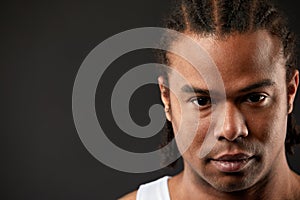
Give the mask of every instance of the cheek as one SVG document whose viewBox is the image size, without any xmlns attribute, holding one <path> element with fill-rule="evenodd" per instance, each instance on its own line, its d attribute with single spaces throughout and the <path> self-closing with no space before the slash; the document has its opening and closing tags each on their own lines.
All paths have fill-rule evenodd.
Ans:
<svg viewBox="0 0 300 200">
<path fill-rule="evenodd" d="M 171 119 L 172 124 L 175 135 L 178 132 L 181 120 L 181 107 L 180 103 L 177 98 L 175 94 L 174 93 L 170 91 L 170 97 Z"/>
<path fill-rule="evenodd" d="M 207 134 L 208 134 L 209 124 L 210 126 L 210 120 L 207 118 L 203 119 L 200 119 L 198 125 L 198 126 L 195 132 L 195 135 L 193 135 L 194 138 L 189 147 L 186 153 L 192 155 L 190 156 L 199 155 L 200 157 L 200 150 L 203 143 Z M 187 125 L 188 127 L 188 124 Z"/>
<path fill-rule="evenodd" d="M 250 134 L 249 136 L 254 138 L 264 145 L 265 148 L 281 148 L 285 141 L 287 121 L 286 101 L 283 99 L 277 102 L 272 106 L 266 110 L 259 112 L 255 113 L 247 113 L 247 124 Z"/>
<path fill-rule="evenodd" d="M 183 153 L 194 152 L 199 151 L 202 143 L 206 135 L 206 133 L 210 124 L 210 117 L 200 119 L 200 114 L 196 107 L 191 103 L 184 102 L 177 99 L 175 95 L 170 93 L 171 111 L 172 119 L 172 124 L 175 136 L 176 136 L 176 142 L 179 150 L 183 155 Z"/>
</svg>

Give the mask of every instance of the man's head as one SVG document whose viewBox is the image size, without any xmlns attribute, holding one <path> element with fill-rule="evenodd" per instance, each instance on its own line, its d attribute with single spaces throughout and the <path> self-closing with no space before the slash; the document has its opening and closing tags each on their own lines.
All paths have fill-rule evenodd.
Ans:
<svg viewBox="0 0 300 200">
<path fill-rule="evenodd" d="M 197 174 L 201 179 L 193 181 L 200 181 L 204 184 L 208 184 L 219 190 L 228 192 L 246 189 L 257 183 L 265 177 L 282 166 L 285 150 L 290 151 L 292 146 L 299 141 L 299 136 L 291 127 L 291 115 L 293 104 L 299 81 L 294 50 L 294 36 L 289 30 L 284 19 L 275 8 L 266 1 L 254 1 L 216 0 L 200 1 L 184 0 L 179 2 L 166 22 L 166 27 L 183 33 L 194 39 L 202 48 L 206 50 L 216 65 L 224 84 L 226 99 L 218 98 L 218 91 L 208 91 L 208 87 L 201 74 L 205 76 L 205 72 L 199 74 L 196 68 L 183 59 L 171 53 L 165 53 L 161 55 L 162 61 L 170 66 L 182 75 L 192 88 L 187 87 L 184 82 L 180 82 L 172 72 L 165 72 L 159 79 L 163 103 L 167 109 L 166 115 L 168 120 L 169 131 L 167 138 L 171 139 L 178 133 L 189 135 L 189 130 L 194 124 L 198 125 L 195 137 L 186 152 L 182 152 L 185 163 L 185 168 L 192 174 Z M 203 158 L 198 157 L 208 129 L 212 122 L 215 127 L 213 135 L 217 141 L 212 150 Z M 211 108 L 217 108 L 223 110 L 225 114 L 222 123 L 211 121 L 212 112 L 216 112 Z M 174 41 L 173 47 L 180 46 L 180 41 Z M 180 142 L 178 146 L 180 151 L 184 145 Z M 167 85 L 172 91 L 163 85 Z"/>
</svg>

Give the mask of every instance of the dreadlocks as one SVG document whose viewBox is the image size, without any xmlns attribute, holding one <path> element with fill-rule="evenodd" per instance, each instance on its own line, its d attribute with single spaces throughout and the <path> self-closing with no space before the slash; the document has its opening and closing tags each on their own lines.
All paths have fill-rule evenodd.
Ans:
<svg viewBox="0 0 300 200">
<path fill-rule="evenodd" d="M 267 30 L 269 33 L 278 37 L 282 44 L 283 50 L 283 54 L 286 59 L 286 80 L 287 82 L 291 80 L 293 73 L 296 69 L 296 59 L 295 46 L 296 48 L 295 36 L 289 29 L 286 18 L 283 15 L 270 1 L 266 0 L 178 0 L 175 4 L 169 16 L 165 20 L 164 25 L 165 27 L 182 33 L 187 31 L 196 33 L 200 35 L 207 36 L 211 35 L 226 36 L 235 33 L 239 33 L 254 32 L 258 30 Z M 300 143 L 300 132 L 291 113 L 288 117 L 288 125 L 285 146 L 287 153 L 293 154 L 293 145 Z M 162 145 L 163 147 L 170 142 L 174 137 L 174 135 L 171 122 L 166 121 Z M 160 51 L 159 56 L 160 62 L 167 64 L 169 63 L 166 52 Z M 170 156 L 174 155 L 174 151 L 178 151 L 177 147 L 174 146 L 166 152 L 166 158 Z M 162 74 L 168 83 L 167 72 L 163 72 Z M 175 162 L 170 165 L 173 166 L 177 163 Z"/>
</svg>

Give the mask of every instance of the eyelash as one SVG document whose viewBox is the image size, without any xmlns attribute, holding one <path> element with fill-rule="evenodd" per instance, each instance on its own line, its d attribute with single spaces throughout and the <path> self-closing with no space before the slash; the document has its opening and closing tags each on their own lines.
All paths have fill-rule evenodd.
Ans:
<svg viewBox="0 0 300 200">
<path fill-rule="evenodd" d="M 198 97 L 191 100 L 191 102 L 195 104 L 196 106 L 201 107 L 209 106 L 211 103 L 211 98 L 209 97 L 204 96 L 202 97 Z M 202 103 L 205 103 L 205 105 L 201 105 L 201 102 L 199 105 L 199 100 L 202 100 Z"/>
<path fill-rule="evenodd" d="M 259 93 L 256 93 L 248 95 L 242 100 L 245 102 L 256 105 L 263 103 L 267 98 L 268 96 L 264 94 Z M 211 99 L 212 98 L 205 96 L 201 96 L 203 97 L 198 97 L 191 100 L 191 102 L 195 104 L 197 106 L 203 108 L 210 106 L 212 104 Z M 259 98 L 257 99 L 252 99 L 254 98 Z M 201 102 L 198 101 L 200 100 Z"/>
<path fill-rule="evenodd" d="M 257 104 L 261 103 L 265 101 L 267 97 L 267 95 L 258 93 L 259 94 L 254 93 L 256 94 L 251 94 L 247 96 L 246 101 L 252 104 Z M 253 98 L 253 97 L 256 98 L 258 97 L 258 99 L 255 99 L 253 102 L 253 99 L 251 101 L 250 98 Z"/>
</svg>

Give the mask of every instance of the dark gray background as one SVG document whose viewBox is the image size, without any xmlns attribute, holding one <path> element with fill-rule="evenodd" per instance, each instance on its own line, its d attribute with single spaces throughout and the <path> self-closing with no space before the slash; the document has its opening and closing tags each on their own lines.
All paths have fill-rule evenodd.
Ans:
<svg viewBox="0 0 300 200">
<path fill-rule="evenodd" d="M 173 174 L 179 170 L 164 170 L 152 173 L 138 174 L 130 174 L 121 172 L 108 168 L 92 157 L 81 143 L 73 123 L 71 104 L 72 87 L 77 71 L 83 60 L 94 47 L 107 38 L 124 30 L 147 26 L 160 26 L 159 22 L 172 0 L 159 0 L 143 1 L 139 0 L 117 1 L 73 1 L 69 0 L 57 1 L 15 1 L 1 1 L 0 11 L 1 79 L 2 104 L 1 143 L 1 180 L 0 199 L 29 199 L 33 200 L 62 199 L 90 199 L 114 199 L 128 192 L 137 188 L 140 183 L 150 181 L 166 173 Z M 100 82 L 96 97 L 98 118 L 105 130 L 110 133 L 108 137 L 119 146 L 137 152 L 141 152 L 150 150 L 159 143 L 159 135 L 148 140 L 135 140 L 122 133 L 112 121 L 111 114 L 108 109 L 111 91 L 115 83 L 121 75 L 135 65 L 146 63 L 154 60 L 149 51 L 141 50 L 124 55 L 111 65 Z M 138 90 L 133 96 L 130 105 L 131 113 L 137 124 L 145 125 L 149 120 L 146 115 L 148 106 L 160 102 L 156 86 L 146 85 Z M 296 33 L 300 34 L 299 20 L 300 14 L 292 0 L 285 0 L 280 4 L 290 18 L 291 25 Z M 300 152 L 298 147 L 297 156 L 291 157 L 290 161 L 293 169 L 300 173 Z M 296 108 L 298 125 L 300 121 L 300 103 Z M 152 98 L 145 99 L 145 94 Z M 299 95 L 296 101 L 299 102 Z"/>
</svg>

